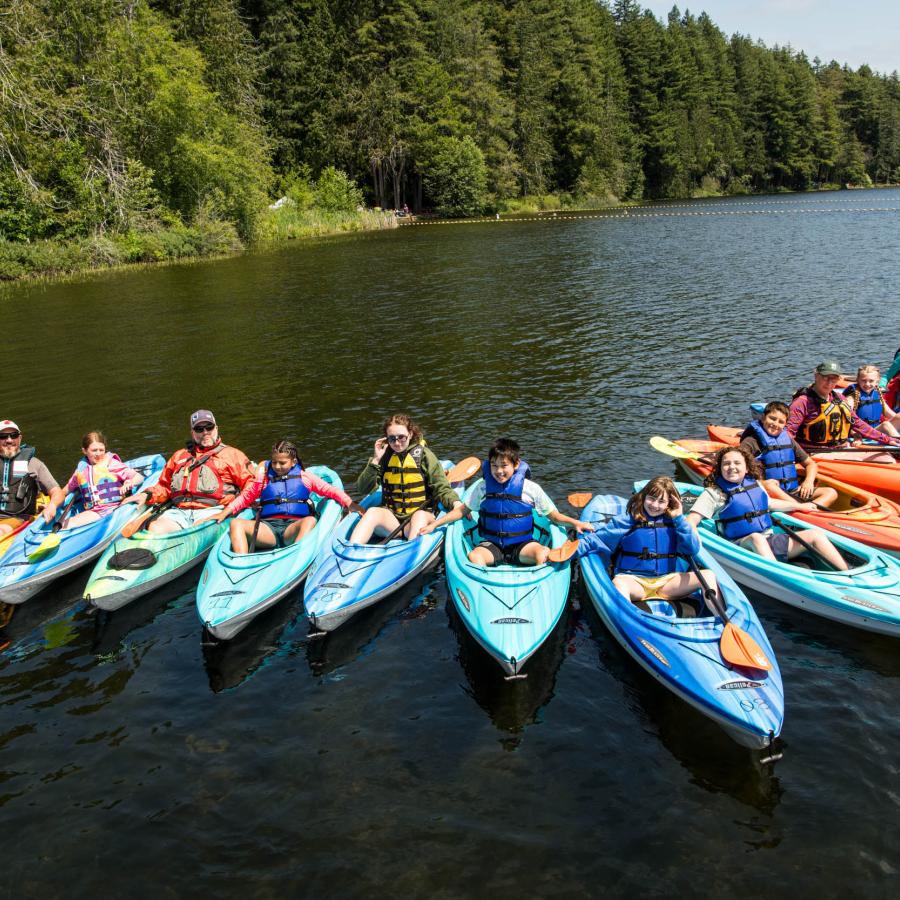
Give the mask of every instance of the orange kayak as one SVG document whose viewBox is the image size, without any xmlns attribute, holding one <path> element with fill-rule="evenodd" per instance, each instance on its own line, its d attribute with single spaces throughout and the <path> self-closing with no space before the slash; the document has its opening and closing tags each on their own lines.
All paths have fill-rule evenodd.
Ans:
<svg viewBox="0 0 900 900">
<path fill-rule="evenodd" d="M 812 454 L 817 464 L 820 475 L 830 477 L 900 504 L 900 462 L 887 463 L 858 460 L 839 459 L 830 454 Z M 743 429 L 722 426 L 710 425 L 706 427 L 711 440 L 732 445 L 736 444 Z"/>
</svg>

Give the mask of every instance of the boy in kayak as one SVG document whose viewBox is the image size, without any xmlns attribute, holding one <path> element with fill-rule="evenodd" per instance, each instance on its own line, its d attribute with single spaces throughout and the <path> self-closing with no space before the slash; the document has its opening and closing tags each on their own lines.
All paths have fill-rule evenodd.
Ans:
<svg viewBox="0 0 900 900">
<path fill-rule="evenodd" d="M 837 498 L 837 492 L 832 488 L 815 485 L 818 469 L 816 463 L 791 436 L 786 428 L 789 412 L 788 406 L 780 401 L 773 401 L 766 405 L 761 419 L 749 422 L 740 438 L 740 443 L 763 467 L 766 488 L 770 495 L 789 500 L 812 501 L 821 506 L 831 506 Z M 805 474 L 801 482 L 796 468 L 798 464 L 805 466 Z"/>
<path fill-rule="evenodd" d="M 879 371 L 875 365 L 863 365 L 858 369 L 856 382 L 844 389 L 843 396 L 849 400 L 852 407 L 859 416 L 872 427 L 892 437 L 900 437 L 897 427 L 900 423 L 900 415 L 895 414 L 878 385 Z"/>
<path fill-rule="evenodd" d="M 426 534 L 441 526 L 478 512 L 478 534 L 480 541 L 468 554 L 469 561 L 484 566 L 502 564 L 528 566 L 546 563 L 551 548 L 533 539 L 535 511 L 556 524 L 570 526 L 580 533 L 594 530 L 592 525 L 560 513 L 541 487 L 529 479 L 530 467 L 521 457 L 519 443 L 507 438 L 500 438 L 494 442 L 482 467 L 483 480 L 475 487 L 467 502 L 424 527 L 420 532 Z"/>
</svg>

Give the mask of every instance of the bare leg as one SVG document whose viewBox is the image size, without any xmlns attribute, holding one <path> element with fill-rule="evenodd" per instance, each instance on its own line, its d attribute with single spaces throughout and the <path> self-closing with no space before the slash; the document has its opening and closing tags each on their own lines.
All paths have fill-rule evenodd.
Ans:
<svg viewBox="0 0 900 900">
<path fill-rule="evenodd" d="M 363 544 L 368 543 L 377 529 L 382 534 L 386 535 L 397 529 L 400 523 L 396 516 L 388 509 L 384 507 L 372 507 L 366 511 L 354 529 L 350 537 L 350 542 Z"/>
<path fill-rule="evenodd" d="M 821 506 L 831 507 L 838 498 L 837 491 L 829 487 L 820 486 L 815 488 L 812 498 L 812 500 Z"/>
<path fill-rule="evenodd" d="M 774 554 L 765 536 L 760 533 L 753 533 L 741 543 L 741 546 L 746 547 L 766 559 L 775 560 Z"/>
<path fill-rule="evenodd" d="M 285 546 L 292 544 L 299 540 L 312 531 L 315 526 L 317 521 L 315 516 L 306 516 L 292 523 L 285 531 L 283 535 L 283 539 Z"/>
<path fill-rule="evenodd" d="M 519 553 L 519 560 L 522 565 L 540 565 L 546 563 L 550 550 L 550 548 L 536 541 L 530 541 L 523 547 Z"/>
<path fill-rule="evenodd" d="M 420 509 L 413 514 L 404 528 L 404 532 L 407 540 L 414 540 L 419 534 L 421 528 L 435 519 L 435 515 L 429 511 Z"/>
<path fill-rule="evenodd" d="M 173 519 L 162 516 L 149 523 L 146 530 L 150 533 L 159 534 L 172 533 L 183 529 L 181 524 Z"/>
<path fill-rule="evenodd" d="M 811 545 L 830 563 L 838 570 L 847 571 L 848 565 L 836 548 L 823 532 L 805 528 L 802 533 L 804 540 Z M 805 549 L 799 541 L 791 538 L 788 551 L 788 557 L 793 558 L 803 553 Z"/>
<path fill-rule="evenodd" d="M 256 524 L 255 520 L 239 519 L 233 519 L 230 523 L 230 536 L 232 549 L 235 554 L 247 554 L 249 550 L 248 538 L 252 533 Z M 260 520 L 256 541 L 256 547 L 262 549 L 269 549 L 275 546 L 276 541 L 273 532 L 264 522 Z"/>
<path fill-rule="evenodd" d="M 478 565 L 489 567 L 494 565 L 494 556 L 489 550 L 483 547 L 476 547 L 469 552 L 467 557 L 469 561 Z"/>
<path fill-rule="evenodd" d="M 63 527 L 63 530 L 74 528 L 98 520 L 102 517 L 97 513 L 91 510 L 87 510 L 70 517 Z"/>
</svg>

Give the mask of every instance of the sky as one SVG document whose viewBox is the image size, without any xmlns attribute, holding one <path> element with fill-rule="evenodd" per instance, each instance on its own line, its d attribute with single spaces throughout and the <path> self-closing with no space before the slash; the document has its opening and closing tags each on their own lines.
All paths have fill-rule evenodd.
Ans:
<svg viewBox="0 0 900 900">
<path fill-rule="evenodd" d="M 900 0 L 688 0 L 657 2 L 639 0 L 640 5 L 664 21 L 675 4 L 683 14 L 687 9 L 696 16 L 705 11 L 716 25 L 728 36 L 736 32 L 761 40 L 769 47 L 790 45 L 795 51 L 803 50 L 810 60 L 818 56 L 824 63 L 834 59 L 855 69 L 865 63 L 878 72 L 888 74 L 900 69 Z"/>
</svg>

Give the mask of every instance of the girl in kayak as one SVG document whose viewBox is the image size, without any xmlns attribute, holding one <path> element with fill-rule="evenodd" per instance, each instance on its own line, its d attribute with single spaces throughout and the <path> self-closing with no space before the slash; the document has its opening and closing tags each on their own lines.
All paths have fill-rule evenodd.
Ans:
<svg viewBox="0 0 900 900">
<path fill-rule="evenodd" d="M 855 412 L 870 426 L 892 437 L 900 436 L 897 427 L 900 423 L 900 415 L 895 414 L 878 385 L 879 371 L 875 365 L 863 365 L 858 369 L 856 382 L 844 389 L 843 394 L 849 401 Z"/>
<path fill-rule="evenodd" d="M 625 513 L 615 516 L 599 530 L 579 539 L 578 557 L 600 552 L 609 557 L 613 583 L 620 593 L 645 611 L 651 611 L 646 601 L 656 599 L 669 601 L 679 617 L 697 616 L 697 608 L 685 599 L 703 586 L 694 572 L 678 571 L 678 557 L 692 557 L 700 550 L 700 543 L 697 533 L 684 515 L 680 495 L 671 478 L 657 475 L 629 499 Z M 703 569 L 702 574 L 707 585 L 718 593 L 718 587 L 714 571 Z"/>
<path fill-rule="evenodd" d="M 434 510 L 438 504 L 449 510 L 462 506 L 458 496 L 449 483 L 438 459 L 426 445 L 421 430 L 406 414 L 394 414 L 383 423 L 383 436 L 375 441 L 373 454 L 357 481 L 358 491 L 365 495 L 380 486 L 382 490 L 382 505 L 367 509 L 349 538 L 352 543 L 367 543 L 374 535 L 383 536 L 401 533 L 408 540 L 416 539 L 424 526 L 435 520 Z"/>
<path fill-rule="evenodd" d="M 229 526 L 232 549 L 237 554 L 249 553 L 248 536 L 256 531 L 256 547 L 260 549 L 282 548 L 296 542 L 310 532 L 316 524 L 315 506 L 311 494 L 334 500 L 346 509 L 362 510 L 344 491 L 336 488 L 304 468 L 295 445 L 287 440 L 281 440 L 272 447 L 271 460 L 258 466 L 254 479 L 247 484 L 238 496 L 214 517 L 219 522 L 230 516 L 235 516 L 256 502 L 261 505 L 257 520 L 233 519 Z"/>
<path fill-rule="evenodd" d="M 706 489 L 699 495 L 686 519 L 695 527 L 705 518 L 715 518 L 720 533 L 727 539 L 768 559 L 784 562 L 804 552 L 806 548 L 797 540 L 785 532 L 775 533 L 769 511 L 816 510 L 816 505 L 812 503 L 769 497 L 760 481 L 762 471 L 759 464 L 743 446 L 723 448 L 716 454 L 713 470 L 704 482 Z M 804 528 L 802 536 L 807 543 L 836 569 L 848 570 L 847 563 L 825 534 L 816 528 Z"/>
<path fill-rule="evenodd" d="M 83 511 L 68 518 L 64 525 L 64 529 L 74 528 L 95 521 L 112 513 L 123 501 L 123 497 L 143 481 L 143 475 L 127 466 L 116 454 L 107 451 L 107 440 L 100 431 L 91 431 L 84 435 L 82 442 L 83 457 L 65 486 L 54 490 L 51 495 L 51 502 L 59 507 L 68 493 L 77 493 L 80 497 Z"/>
<path fill-rule="evenodd" d="M 593 531 L 593 526 L 560 513 L 540 486 L 529 479 L 530 467 L 521 457 L 519 445 L 511 439 L 501 438 L 494 442 L 482 467 L 483 480 L 473 490 L 466 504 L 461 504 L 445 515 L 422 528 L 421 533 L 428 533 L 437 527 L 460 519 L 471 512 L 479 511 L 478 534 L 481 540 L 468 554 L 469 561 L 485 567 L 502 563 L 513 565 L 539 565 L 546 562 L 551 548 L 533 539 L 535 511 L 557 524 L 570 526 L 580 532 Z"/>
</svg>

